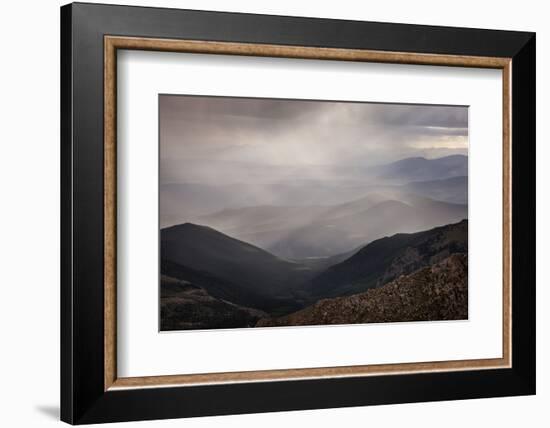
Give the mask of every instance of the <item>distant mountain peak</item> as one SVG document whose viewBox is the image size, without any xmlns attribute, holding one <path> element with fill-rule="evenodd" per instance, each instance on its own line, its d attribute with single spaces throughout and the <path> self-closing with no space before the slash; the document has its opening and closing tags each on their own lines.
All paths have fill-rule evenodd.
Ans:
<svg viewBox="0 0 550 428">
<path fill-rule="evenodd" d="M 468 157 L 461 154 L 455 154 L 437 158 L 427 159 L 424 157 L 412 157 L 406 158 L 390 163 L 376 167 L 372 170 L 379 179 L 385 179 L 404 183 L 414 181 L 440 180 L 452 177 L 468 175 Z"/>
<path fill-rule="evenodd" d="M 423 162 L 424 161 L 430 162 L 454 159 L 459 160 L 465 160 L 469 157 L 467 155 L 459 154 L 452 154 L 444 156 L 432 158 L 427 158 L 423 156 L 413 156 L 399 159 L 395 161 L 387 163 L 383 165 L 390 165 L 399 163 L 419 161 Z"/>
<path fill-rule="evenodd" d="M 465 159 L 469 157 L 467 155 L 459 154 L 451 154 L 453 155 L 449 155 L 437 158 L 433 158 L 430 160 L 445 159 L 453 158 L 460 159 L 458 158 Z"/>
<path fill-rule="evenodd" d="M 211 229 L 210 227 L 203 225 L 196 224 L 191 222 L 184 222 L 184 223 L 173 225 L 162 229 L 163 231 L 172 230 L 176 230 L 195 229 Z"/>
<path fill-rule="evenodd" d="M 413 157 L 409 157 L 403 158 L 393 162 L 391 162 L 388 164 L 404 162 L 409 161 L 424 161 L 428 160 L 428 159 L 422 156 L 415 156 Z"/>
</svg>

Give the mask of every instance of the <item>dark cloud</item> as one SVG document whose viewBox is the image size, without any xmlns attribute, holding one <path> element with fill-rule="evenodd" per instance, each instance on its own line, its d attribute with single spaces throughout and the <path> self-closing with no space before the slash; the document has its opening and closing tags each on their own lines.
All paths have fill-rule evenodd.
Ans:
<svg viewBox="0 0 550 428">
<path fill-rule="evenodd" d="M 397 127 L 404 127 L 411 126 L 420 128 L 424 127 L 439 128 L 443 130 L 446 128 L 454 128 L 467 130 L 468 124 L 468 112 L 467 108 L 456 106 L 441 106 L 411 105 L 389 104 L 371 104 L 373 117 L 380 124 Z"/>
<path fill-rule="evenodd" d="M 309 178 L 322 171 L 345 170 L 348 165 L 350 170 L 378 163 L 384 163 L 410 156 L 436 157 L 456 153 L 467 153 L 468 109 L 462 106 L 439 106 L 266 99 L 161 95 L 160 101 L 161 167 L 161 183 L 176 182 L 213 182 L 223 177 L 225 181 L 234 182 L 245 180 L 249 171 L 265 170 L 264 180 L 272 176 L 296 178 L 297 174 Z"/>
<path fill-rule="evenodd" d="M 160 97 L 161 110 L 165 118 L 178 120 L 183 117 L 201 119 L 207 117 L 219 119 L 228 118 L 241 118 L 280 121 L 291 120 L 308 113 L 325 108 L 325 103 L 314 102 L 292 101 L 281 99 L 271 99 L 224 97 L 190 96 L 175 96 L 165 95 Z"/>
</svg>

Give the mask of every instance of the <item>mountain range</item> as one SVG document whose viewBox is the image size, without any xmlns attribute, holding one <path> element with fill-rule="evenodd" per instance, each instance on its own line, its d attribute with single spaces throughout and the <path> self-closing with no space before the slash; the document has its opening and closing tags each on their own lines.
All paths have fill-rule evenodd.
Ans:
<svg viewBox="0 0 550 428">
<path fill-rule="evenodd" d="M 160 186 L 161 228 L 186 222 L 200 223 L 201 218 L 221 211 L 249 207 L 267 206 L 284 207 L 310 207 L 339 205 L 359 198 L 370 193 L 393 191 L 399 191 L 451 203 L 466 204 L 467 198 L 468 157 L 461 154 L 434 159 L 428 159 L 420 157 L 408 158 L 384 165 L 341 169 L 317 167 L 311 172 L 292 171 L 287 178 L 268 181 L 251 180 L 247 182 L 186 183 L 166 183 Z"/>
<path fill-rule="evenodd" d="M 467 217 L 467 206 L 462 204 L 451 204 L 395 190 L 382 193 L 371 193 L 359 199 L 332 206 L 269 206 L 249 207 L 225 210 L 199 219 L 200 224 L 207 224 L 224 233 L 265 249 L 278 257 L 291 260 L 334 256 L 393 233 L 404 232 L 412 232 L 455 222 Z"/>
<path fill-rule="evenodd" d="M 458 223 L 411 234 L 398 234 L 377 240 L 354 252 L 349 253 L 342 259 L 335 257 L 331 259 L 333 264 L 317 265 L 306 262 L 288 262 L 246 242 L 240 241 L 207 227 L 189 224 L 163 229 L 161 236 L 161 271 L 165 277 L 191 284 L 201 289 L 212 298 L 247 308 L 251 308 L 277 316 L 297 311 L 320 299 L 355 294 L 381 286 L 399 276 L 433 264 L 452 254 L 467 252 L 467 220 Z"/>
<path fill-rule="evenodd" d="M 400 182 L 421 181 L 438 180 L 468 175 L 468 160 L 467 156 L 461 155 L 452 155 L 434 159 L 427 159 L 423 157 L 415 157 L 407 158 L 385 165 L 372 168 L 371 173 L 373 173 L 379 178 Z"/>
<path fill-rule="evenodd" d="M 314 169 L 322 178 L 313 179 L 295 169 L 287 180 L 243 183 L 174 183 L 161 186 L 160 277 L 161 330 L 228 328 L 263 326 L 399 321 L 426 319 L 462 319 L 467 313 L 468 193 L 468 158 L 459 154 L 438 159 L 412 158 L 368 168 L 328 169 L 318 165 Z"/>
</svg>

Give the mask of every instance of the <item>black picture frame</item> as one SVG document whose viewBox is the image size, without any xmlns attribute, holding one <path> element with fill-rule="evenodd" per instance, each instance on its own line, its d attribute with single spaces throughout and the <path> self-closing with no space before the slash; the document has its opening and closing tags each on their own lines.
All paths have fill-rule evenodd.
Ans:
<svg viewBox="0 0 550 428">
<path fill-rule="evenodd" d="M 355 406 L 535 394 L 535 100 L 535 33 L 260 15 L 75 3 L 61 7 L 61 420 L 73 424 L 78 424 Z M 104 221 L 104 127 L 104 39 L 105 35 L 375 50 L 435 54 L 504 57 L 512 59 L 512 289 L 512 367 L 507 369 L 457 371 L 341 378 L 279 381 L 104 391 Z"/>
</svg>

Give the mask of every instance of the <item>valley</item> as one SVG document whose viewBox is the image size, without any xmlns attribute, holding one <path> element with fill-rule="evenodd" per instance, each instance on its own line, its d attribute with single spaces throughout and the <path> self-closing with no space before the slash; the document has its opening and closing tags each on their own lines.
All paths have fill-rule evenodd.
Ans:
<svg viewBox="0 0 550 428">
<path fill-rule="evenodd" d="M 434 266 L 452 256 L 467 254 L 467 220 L 461 222 L 411 234 L 402 233 L 376 240 L 355 251 L 348 254 L 315 261 L 286 261 L 258 248 L 206 227 L 188 224 L 166 230 L 162 235 L 163 258 L 161 264 L 163 276 L 161 280 L 161 312 L 165 329 L 212 328 L 220 324 L 243 327 L 255 326 L 259 320 L 274 319 L 295 313 L 324 300 L 356 295 L 380 288 L 397 279 Z M 175 245 L 180 251 L 173 251 Z M 196 315 L 203 313 L 203 319 Z"/>
<path fill-rule="evenodd" d="M 148 236 L 158 232 L 158 302 L 160 331 L 200 330 L 356 323 L 467 319 L 468 295 L 469 107 L 465 105 L 432 104 L 361 99 L 360 92 L 343 100 L 265 97 L 242 94 L 219 95 L 215 84 L 207 94 L 158 94 L 158 186 L 132 189 L 132 194 L 158 192 L 158 229 L 143 231 Z M 143 206 L 144 216 L 154 216 L 153 212 Z"/>
<path fill-rule="evenodd" d="M 455 155 L 437 159 L 410 158 L 360 171 L 361 176 L 329 183 L 301 180 L 280 185 L 267 183 L 245 186 L 239 191 L 231 184 L 210 188 L 206 185 L 171 186 L 170 192 L 180 195 L 170 200 L 178 207 L 180 198 L 194 202 L 180 212 L 188 221 L 163 227 L 160 232 L 160 255 L 161 271 L 160 290 L 161 330 L 202 329 L 397 321 L 436 317 L 437 310 L 447 311 L 442 320 L 464 316 L 467 287 L 468 219 L 467 194 L 467 156 Z M 456 265 L 463 268 L 454 287 L 444 288 L 441 281 Z M 436 299 L 430 293 L 441 288 L 445 293 Z M 397 307 L 398 296 L 411 307 Z M 453 295 L 458 306 L 451 310 Z"/>
</svg>

